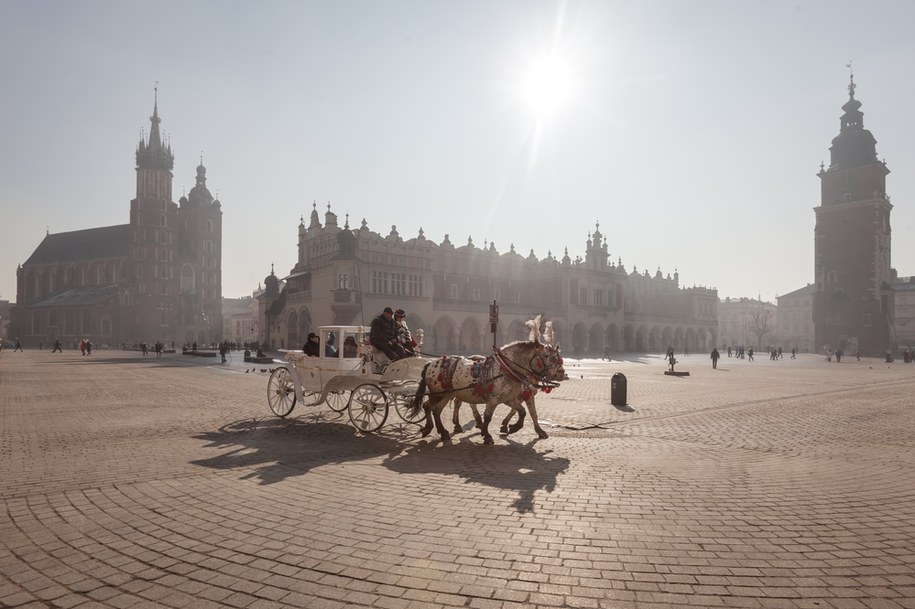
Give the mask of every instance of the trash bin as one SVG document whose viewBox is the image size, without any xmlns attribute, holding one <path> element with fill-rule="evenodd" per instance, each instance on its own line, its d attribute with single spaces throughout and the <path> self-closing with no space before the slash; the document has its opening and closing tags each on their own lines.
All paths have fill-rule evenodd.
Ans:
<svg viewBox="0 0 915 609">
<path fill-rule="evenodd" d="M 886 363 L 893 363 L 893 354 L 891 349 L 887 349 L 886 351 L 885 358 Z"/>
<path fill-rule="evenodd" d="M 621 373 L 615 373 L 611 379 L 611 404 L 617 406 L 625 406 L 627 403 L 627 378 Z"/>
</svg>

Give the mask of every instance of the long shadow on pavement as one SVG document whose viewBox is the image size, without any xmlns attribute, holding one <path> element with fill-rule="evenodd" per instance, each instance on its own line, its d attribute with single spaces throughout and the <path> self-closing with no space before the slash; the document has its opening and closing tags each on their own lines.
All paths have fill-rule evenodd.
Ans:
<svg viewBox="0 0 915 609">
<path fill-rule="evenodd" d="M 523 444 L 503 437 L 504 444 L 498 440 L 495 445 L 485 446 L 465 438 L 456 443 L 447 442 L 441 445 L 436 441 L 429 441 L 408 448 L 400 453 L 392 454 L 385 460 L 384 465 L 393 471 L 400 473 L 434 473 L 461 477 L 469 482 L 517 492 L 519 497 L 512 503 L 517 512 L 534 512 L 536 491 L 552 492 L 556 487 L 557 477 L 568 469 L 570 462 L 565 457 L 549 457 L 550 451 L 538 452 L 535 448 L 537 438 Z"/>
<path fill-rule="evenodd" d="M 217 430 L 198 434 L 193 438 L 207 442 L 206 447 L 220 449 L 220 455 L 191 462 L 197 466 L 226 470 L 255 468 L 252 472 L 244 474 L 243 478 L 257 478 L 261 484 L 272 484 L 291 477 L 304 475 L 314 467 L 331 463 L 342 463 L 398 453 L 403 448 L 395 439 L 379 435 L 360 435 L 342 414 L 322 412 L 292 419 L 281 419 L 276 417 L 245 419 L 228 423 Z"/>
</svg>

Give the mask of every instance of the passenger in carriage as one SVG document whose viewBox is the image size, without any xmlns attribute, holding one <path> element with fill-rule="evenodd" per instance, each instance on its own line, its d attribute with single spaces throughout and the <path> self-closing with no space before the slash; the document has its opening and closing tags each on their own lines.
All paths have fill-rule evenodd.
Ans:
<svg viewBox="0 0 915 609">
<path fill-rule="evenodd" d="M 416 343 L 405 321 L 405 311 L 399 308 L 394 314 L 396 326 L 396 332 L 397 344 L 402 348 L 406 355 L 411 356 L 416 356 L 415 349 Z"/>
<path fill-rule="evenodd" d="M 397 327 L 394 317 L 394 310 L 387 306 L 372 322 L 370 332 L 369 341 L 371 345 L 381 351 L 392 361 L 403 358 L 407 355 L 401 346 L 397 343 Z"/>
<path fill-rule="evenodd" d="M 332 332 L 328 334 L 325 343 L 325 357 L 337 357 L 337 350 L 334 344 L 335 340 L 335 336 Z"/>
<path fill-rule="evenodd" d="M 358 357 L 358 347 L 354 336 L 347 336 L 344 341 L 343 348 L 344 354 L 342 355 L 346 358 L 353 358 Z"/>
<path fill-rule="evenodd" d="M 303 351 L 306 356 L 314 357 L 318 357 L 320 353 L 319 346 L 319 339 L 317 335 L 313 332 L 308 334 L 307 341 L 303 347 Z"/>
</svg>

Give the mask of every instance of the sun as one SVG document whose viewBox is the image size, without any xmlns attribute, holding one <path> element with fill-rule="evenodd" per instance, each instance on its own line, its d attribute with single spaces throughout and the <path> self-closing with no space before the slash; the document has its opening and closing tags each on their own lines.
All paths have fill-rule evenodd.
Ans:
<svg viewBox="0 0 915 609">
<path fill-rule="evenodd" d="M 532 60 L 523 73 L 519 83 L 518 92 L 522 102 L 534 116 L 541 120 L 554 115 L 568 107 L 574 100 L 578 91 L 578 84 L 574 71 L 562 58 L 552 54 L 542 56 Z"/>
</svg>

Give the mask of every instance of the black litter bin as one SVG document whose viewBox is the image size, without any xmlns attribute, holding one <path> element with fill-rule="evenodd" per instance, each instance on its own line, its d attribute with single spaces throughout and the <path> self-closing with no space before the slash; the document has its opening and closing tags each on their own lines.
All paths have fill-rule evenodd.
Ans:
<svg viewBox="0 0 915 609">
<path fill-rule="evenodd" d="M 621 373 L 615 373 L 611 379 L 611 404 L 617 406 L 625 406 L 627 403 L 627 378 Z"/>
</svg>

